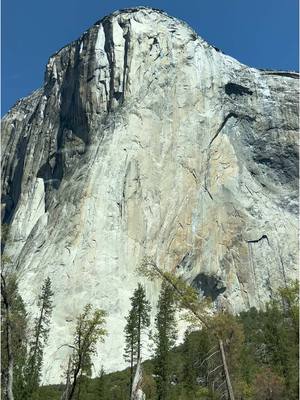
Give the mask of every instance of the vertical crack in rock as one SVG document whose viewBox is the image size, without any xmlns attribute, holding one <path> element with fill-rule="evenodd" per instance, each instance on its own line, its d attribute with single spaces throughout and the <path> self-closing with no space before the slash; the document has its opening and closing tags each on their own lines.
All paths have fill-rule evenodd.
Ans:
<svg viewBox="0 0 300 400">
<path fill-rule="evenodd" d="M 121 200 L 117 203 L 120 208 L 121 216 L 125 216 L 125 208 L 127 204 L 128 206 L 128 201 L 132 199 L 140 193 L 141 189 L 141 183 L 140 178 L 139 165 L 136 159 L 128 162 L 123 180 L 122 189 L 122 196 Z"/>
<path fill-rule="evenodd" d="M 253 276 L 253 281 L 255 290 L 257 290 L 257 286 L 256 281 L 257 283 L 257 278 L 255 269 L 255 265 L 253 259 L 253 253 L 252 249 L 251 242 L 249 243 L 248 241 L 248 247 L 249 261 L 251 268 L 251 269 Z"/>
<path fill-rule="evenodd" d="M 129 59 L 128 60 L 129 55 L 130 37 L 130 31 L 131 27 L 130 26 L 130 21 L 126 22 L 128 23 L 123 22 L 119 22 L 119 24 L 123 31 L 124 45 L 124 52 L 123 67 L 122 88 L 121 102 L 123 103 L 125 99 L 125 94 L 129 71 L 129 67 L 128 63 Z"/>
<path fill-rule="evenodd" d="M 287 287 L 287 280 L 284 264 L 283 259 L 281 254 L 279 253 L 280 264 L 282 272 L 282 273 L 284 280 L 285 287 Z"/>
<path fill-rule="evenodd" d="M 115 55 L 114 51 L 113 28 L 113 24 L 111 18 L 107 17 L 102 23 L 103 27 L 105 36 L 105 44 L 104 48 L 107 55 L 107 57 L 109 64 L 110 81 L 109 86 L 109 98 L 107 106 L 107 109 L 108 113 L 111 113 L 113 108 L 113 101 L 115 94 L 114 79 L 115 81 Z"/>
<path fill-rule="evenodd" d="M 266 271 L 267 277 L 262 278 L 259 263 L 260 265 L 260 260 L 258 260 L 256 255 L 256 261 L 258 264 L 258 268 L 256 268 L 255 263 L 253 259 L 255 253 L 253 253 L 254 250 L 259 242 L 263 247 L 263 243 L 266 242 L 268 247 L 269 251 L 272 251 L 269 240 L 268 236 L 264 233 L 262 236 L 257 239 L 253 239 L 249 240 L 246 241 L 248 245 L 249 255 L 250 261 L 252 266 L 252 270 L 254 275 L 254 282 L 259 282 L 261 279 L 264 283 L 264 285 L 267 285 L 268 292 L 272 295 L 273 291 L 271 283 L 272 279 L 271 280 L 271 275 L 269 267 L 269 265 L 266 265 Z M 259 287 L 257 287 L 256 291 L 256 295 L 257 295 L 260 303 L 263 307 L 263 302 L 261 296 Z M 266 257 L 265 251 L 261 250 L 263 255 Z"/>
</svg>

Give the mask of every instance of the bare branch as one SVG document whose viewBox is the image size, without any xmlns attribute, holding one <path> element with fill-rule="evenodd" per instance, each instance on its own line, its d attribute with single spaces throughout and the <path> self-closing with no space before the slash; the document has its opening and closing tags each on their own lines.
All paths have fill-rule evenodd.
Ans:
<svg viewBox="0 0 300 400">
<path fill-rule="evenodd" d="M 218 350 L 216 351 L 209 356 L 204 359 L 199 366 L 200 368 L 204 363 L 206 361 L 207 361 L 216 354 L 221 352 L 219 351 L 221 350 Z M 193 364 L 196 365 L 198 365 L 198 363 Z"/>
<path fill-rule="evenodd" d="M 212 370 L 208 372 L 207 376 L 211 375 L 213 373 L 220 368 L 223 367 L 223 364 L 221 364 Z"/>
</svg>

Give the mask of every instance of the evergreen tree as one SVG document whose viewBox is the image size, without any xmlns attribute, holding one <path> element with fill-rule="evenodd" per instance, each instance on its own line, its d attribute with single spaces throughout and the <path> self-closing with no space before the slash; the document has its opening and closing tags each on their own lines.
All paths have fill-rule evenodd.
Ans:
<svg viewBox="0 0 300 400">
<path fill-rule="evenodd" d="M 174 296 L 174 292 L 170 286 L 163 281 L 158 303 L 158 312 L 155 320 L 156 332 L 154 339 L 156 348 L 155 349 L 155 376 L 157 387 L 157 395 L 158 400 L 166 400 L 168 397 L 171 375 L 170 377 L 170 362 L 169 355 L 170 351 L 175 344 L 177 335 L 176 328 L 176 320 L 175 318 L 176 308 Z"/>
<path fill-rule="evenodd" d="M 141 353 L 142 343 L 141 338 L 144 330 L 149 327 L 150 323 L 150 311 L 151 309 L 149 301 L 146 299 L 146 295 L 144 287 L 139 283 L 137 289 L 135 289 L 134 293 L 130 300 L 131 300 L 131 308 L 127 317 L 126 318 L 127 323 L 124 330 L 125 334 L 125 347 L 124 356 L 125 360 L 130 363 L 130 395 L 132 390 L 133 375 L 134 371 L 133 370 L 135 365 L 141 357 Z"/>
<path fill-rule="evenodd" d="M 31 400 L 34 396 L 39 386 L 42 366 L 44 348 L 47 342 L 50 328 L 50 322 L 53 308 L 52 301 L 53 293 L 51 289 L 51 281 L 49 277 L 45 279 L 45 280 L 41 290 L 41 293 L 38 299 L 38 305 L 39 311 L 38 315 L 35 319 L 33 334 L 33 336 L 29 344 L 29 353 L 25 372 L 26 390 L 26 395 L 23 397 Z"/>
<path fill-rule="evenodd" d="M 27 334 L 28 336 L 27 327 L 27 315 L 22 297 L 20 295 L 16 287 L 16 290 L 13 303 L 12 304 L 12 345 L 14 357 L 14 365 L 13 372 L 14 376 L 13 385 L 14 400 L 23 400 L 26 381 L 25 383 L 24 376 L 25 368 L 27 360 Z"/>
<path fill-rule="evenodd" d="M 26 344 L 27 316 L 24 304 L 18 290 L 16 275 L 10 272 L 11 268 L 10 262 L 6 257 L 2 261 L 1 284 L 1 374 L 1 394 L 3 399 L 10 399 L 14 398 L 16 400 L 23 399 L 24 381 L 24 367 L 26 363 L 27 342 Z"/>
<path fill-rule="evenodd" d="M 124 330 L 125 334 L 125 346 L 124 355 L 125 361 L 130 363 L 130 393 L 131 395 L 133 381 L 134 369 L 133 371 L 134 366 L 137 361 L 136 352 L 137 335 L 137 331 L 136 316 L 135 311 L 132 307 L 129 314 L 126 318 L 127 323 Z"/>
<path fill-rule="evenodd" d="M 200 331 L 195 331 L 190 333 L 186 332 L 183 347 L 183 360 L 184 364 L 183 379 L 186 389 L 192 396 L 196 390 L 199 383 L 202 386 L 208 386 L 208 381 L 207 376 L 208 372 L 211 368 L 211 365 L 217 355 L 216 348 L 216 344 L 213 336 L 209 334 L 207 329 L 204 328 Z"/>
<path fill-rule="evenodd" d="M 14 363 L 12 347 L 12 333 L 11 310 L 11 297 L 9 293 L 8 285 L 7 280 L 3 273 L 1 273 L 1 326 L 2 330 L 1 335 L 1 389 L 2 395 L 5 400 L 13 400 L 13 371 Z"/>
<path fill-rule="evenodd" d="M 239 318 L 243 325 L 246 338 L 246 346 L 252 357 L 248 357 L 247 363 L 242 364 L 242 369 L 246 364 L 247 371 L 251 370 L 250 380 L 254 380 L 255 374 L 259 382 L 264 382 L 265 371 L 269 371 L 271 376 L 270 381 L 275 377 L 278 382 L 282 380 L 285 387 L 284 394 L 281 398 L 283 399 L 294 400 L 298 399 L 298 383 L 299 379 L 298 370 L 299 349 L 298 343 L 299 290 L 297 281 L 290 283 L 286 288 L 281 288 L 271 301 L 267 304 L 265 310 L 257 310 L 253 308 L 246 312 L 241 313 Z M 254 392 L 256 392 L 257 384 L 254 384 Z M 251 360 L 251 369 L 248 360 Z"/>
<path fill-rule="evenodd" d="M 287 388 L 289 399 L 296 398 L 298 391 L 298 369 L 299 349 L 298 345 L 299 325 L 299 289 L 298 282 L 294 282 L 286 288 L 279 289 L 277 296 L 272 301 L 268 303 L 265 312 L 260 312 L 263 322 L 263 341 L 265 344 L 265 360 L 266 364 L 273 367 L 274 372 L 284 377 Z"/>
<path fill-rule="evenodd" d="M 104 400 L 105 398 L 106 389 L 105 380 L 105 372 L 103 366 L 102 366 L 97 378 L 96 387 L 97 400 Z"/>
</svg>

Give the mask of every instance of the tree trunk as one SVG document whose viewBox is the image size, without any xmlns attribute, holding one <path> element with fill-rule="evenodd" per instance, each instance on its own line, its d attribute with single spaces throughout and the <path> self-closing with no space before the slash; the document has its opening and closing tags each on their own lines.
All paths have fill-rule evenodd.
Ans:
<svg viewBox="0 0 300 400">
<path fill-rule="evenodd" d="M 139 311 L 138 322 L 138 343 L 137 360 L 139 360 L 141 355 L 140 356 L 141 346 L 141 315 Z"/>
<path fill-rule="evenodd" d="M 137 361 L 137 365 L 135 375 L 134 377 L 132 391 L 130 400 L 145 400 L 145 395 L 142 390 L 141 388 L 142 380 L 142 372 L 141 359 L 138 359 Z"/>
<path fill-rule="evenodd" d="M 61 400 L 67 400 L 68 398 L 70 386 L 70 377 L 71 361 L 71 357 L 69 357 L 67 372 L 66 377 L 66 384 L 65 389 L 61 397 Z"/>
<path fill-rule="evenodd" d="M 13 359 L 12 347 L 11 332 L 10 315 L 9 308 L 7 311 L 7 325 L 6 323 L 7 331 L 7 345 L 8 365 L 7 386 L 7 399 L 10 400 L 14 400 L 13 391 L 13 368 L 14 364 Z"/>
<path fill-rule="evenodd" d="M 131 353 L 130 368 L 130 398 L 132 393 L 133 377 L 133 345 L 131 348 Z"/>
<path fill-rule="evenodd" d="M 229 398 L 230 400 L 234 400 L 234 394 L 233 389 L 231 383 L 230 377 L 226 360 L 226 358 L 223 343 L 222 339 L 219 338 L 219 345 L 222 358 L 223 367 L 225 375 L 226 382 Z"/>
<path fill-rule="evenodd" d="M 83 375 L 82 370 L 81 371 L 78 382 L 78 387 L 77 400 L 80 400 L 80 396 L 82 383 L 82 379 Z"/>
<path fill-rule="evenodd" d="M 68 395 L 67 400 L 71 400 L 72 399 L 75 392 L 76 387 L 78 382 L 78 375 L 80 371 L 81 367 L 81 362 L 79 361 L 78 365 L 76 367 L 75 372 L 74 370 L 73 381 L 70 389 L 70 393 Z"/>
</svg>

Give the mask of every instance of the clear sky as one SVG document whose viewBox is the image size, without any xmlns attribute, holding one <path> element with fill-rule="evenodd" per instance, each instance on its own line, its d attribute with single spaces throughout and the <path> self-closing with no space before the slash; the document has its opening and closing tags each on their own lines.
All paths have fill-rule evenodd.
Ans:
<svg viewBox="0 0 300 400">
<path fill-rule="evenodd" d="M 50 55 L 71 41 L 77 38 L 97 20 L 117 9 L 143 5 L 161 9 L 172 15 L 185 21 L 204 39 L 240 61 L 253 67 L 286 70 L 298 70 L 298 0 L 136 0 L 2 0 L 2 115 L 20 98 L 26 96 L 42 85 L 45 66 Z"/>
</svg>

